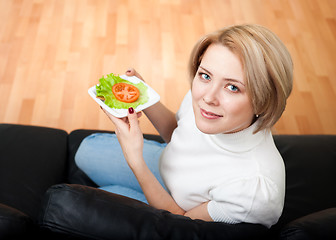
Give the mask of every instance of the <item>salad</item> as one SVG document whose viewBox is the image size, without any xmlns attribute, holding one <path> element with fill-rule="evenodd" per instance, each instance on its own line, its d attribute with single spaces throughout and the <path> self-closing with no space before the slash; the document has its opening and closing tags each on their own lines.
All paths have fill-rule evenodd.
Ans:
<svg viewBox="0 0 336 240">
<path fill-rule="evenodd" d="M 146 85 L 141 81 L 138 83 L 133 83 L 118 76 L 111 73 L 106 76 L 99 79 L 99 83 L 96 87 L 96 97 L 104 101 L 104 102 L 108 107 L 118 109 L 127 109 L 131 107 L 135 108 L 148 102 L 149 98 L 147 89 L 148 89 Z"/>
</svg>

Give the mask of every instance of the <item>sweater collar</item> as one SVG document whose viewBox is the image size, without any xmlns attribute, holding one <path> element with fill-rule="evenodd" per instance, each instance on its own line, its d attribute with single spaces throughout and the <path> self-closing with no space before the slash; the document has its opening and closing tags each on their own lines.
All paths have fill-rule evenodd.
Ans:
<svg viewBox="0 0 336 240">
<path fill-rule="evenodd" d="M 208 135 L 211 141 L 213 141 L 216 145 L 225 150 L 232 152 L 245 152 L 250 150 L 257 146 L 265 138 L 266 132 L 269 130 L 261 130 L 254 134 L 253 132 L 254 132 L 258 125 L 258 121 L 257 121 L 249 127 L 238 132 L 229 134 L 210 134 Z"/>
</svg>

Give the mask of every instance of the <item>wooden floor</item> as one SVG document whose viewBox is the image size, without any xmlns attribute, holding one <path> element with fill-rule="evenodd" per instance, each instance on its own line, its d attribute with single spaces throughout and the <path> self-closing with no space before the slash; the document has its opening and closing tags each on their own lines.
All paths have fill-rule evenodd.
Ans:
<svg viewBox="0 0 336 240">
<path fill-rule="evenodd" d="M 198 38 L 202 35 L 227 25 L 245 23 L 255 23 L 264 25 L 279 35 L 291 52 L 295 64 L 294 90 L 289 100 L 287 109 L 275 128 L 277 134 L 336 134 L 336 0 L 162 0 L 0 0 L 0 122 L 46 126 L 64 129 L 69 132 L 75 129 L 113 129 L 113 125 L 90 97 L 87 92 L 90 87 L 96 84 L 101 76 L 112 72 L 123 74 L 128 67 L 133 66 L 141 73 L 147 82 L 161 95 L 161 99 L 171 110 L 176 111 L 184 95 L 189 89 L 186 70 L 187 60 L 192 47 Z M 145 116 L 140 121 L 144 133 L 156 133 Z"/>
</svg>

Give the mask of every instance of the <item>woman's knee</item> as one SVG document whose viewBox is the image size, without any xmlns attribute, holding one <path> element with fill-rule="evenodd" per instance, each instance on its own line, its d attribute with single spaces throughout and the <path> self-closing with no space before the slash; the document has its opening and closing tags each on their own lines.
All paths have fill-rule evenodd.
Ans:
<svg viewBox="0 0 336 240">
<path fill-rule="evenodd" d="M 117 138 L 114 134 L 102 133 L 94 133 L 84 138 L 79 147 L 76 153 L 75 157 L 75 161 L 78 167 L 82 169 L 85 169 L 89 167 L 93 164 L 95 165 L 100 164 L 98 161 L 110 161 L 111 152 L 121 151 Z"/>
</svg>

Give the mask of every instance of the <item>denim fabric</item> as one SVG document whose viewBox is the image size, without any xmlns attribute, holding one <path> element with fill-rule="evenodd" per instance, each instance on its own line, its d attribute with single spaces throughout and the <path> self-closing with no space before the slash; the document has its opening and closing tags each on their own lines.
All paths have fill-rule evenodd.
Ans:
<svg viewBox="0 0 336 240">
<path fill-rule="evenodd" d="M 130 169 L 125 159 L 117 138 L 115 134 L 103 133 L 95 133 L 85 138 L 79 147 L 75 157 L 75 161 L 79 168 L 102 189 L 111 192 L 139 200 L 140 201 L 147 203 L 146 199 L 140 186 L 136 178 Z M 143 157 L 148 167 L 164 188 L 166 188 L 160 175 L 159 168 L 159 158 L 166 144 L 150 140 L 144 139 Z"/>
</svg>

